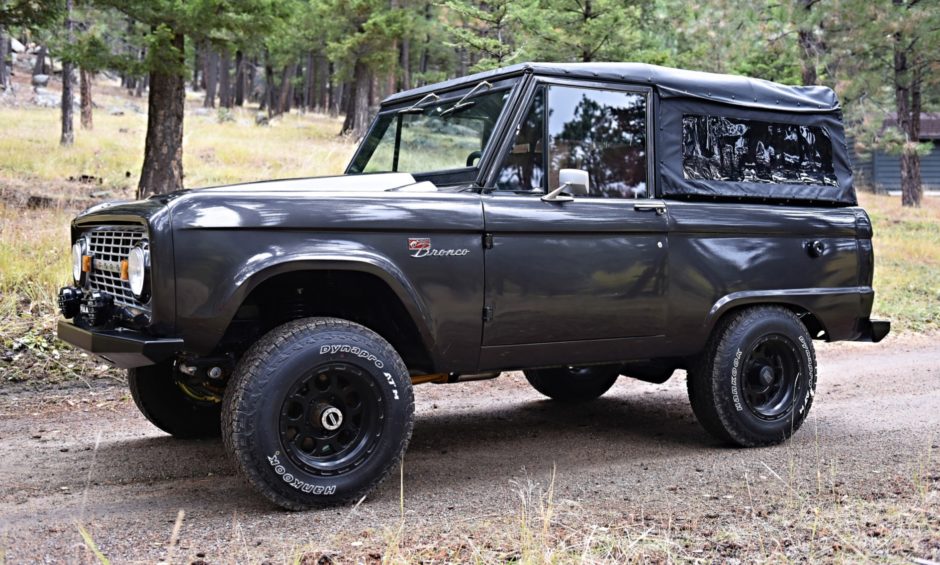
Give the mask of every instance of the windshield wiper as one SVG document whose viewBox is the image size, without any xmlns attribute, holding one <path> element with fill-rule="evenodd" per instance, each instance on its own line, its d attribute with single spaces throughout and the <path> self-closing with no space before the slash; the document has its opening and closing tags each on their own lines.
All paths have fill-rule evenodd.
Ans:
<svg viewBox="0 0 940 565">
<path fill-rule="evenodd" d="M 455 104 L 446 110 L 440 113 L 440 116 L 444 116 L 475 104 L 475 102 L 467 102 L 467 100 L 476 94 L 478 90 L 484 87 L 488 89 L 492 88 L 492 84 L 484 80 L 476 85 Z"/>
<path fill-rule="evenodd" d="M 411 106 L 398 111 L 397 114 L 419 113 L 424 111 L 421 106 L 427 101 L 435 101 L 439 99 L 439 96 L 432 92 L 422 98 Z"/>
</svg>

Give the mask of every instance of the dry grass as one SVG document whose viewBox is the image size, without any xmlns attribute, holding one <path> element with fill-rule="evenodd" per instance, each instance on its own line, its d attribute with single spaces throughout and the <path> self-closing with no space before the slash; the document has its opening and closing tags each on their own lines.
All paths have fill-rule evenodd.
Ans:
<svg viewBox="0 0 940 565">
<path fill-rule="evenodd" d="M 896 329 L 912 331 L 935 331 L 940 329 L 940 198 L 930 197 L 924 198 L 922 207 L 918 209 L 904 208 L 900 205 L 900 198 L 862 193 L 859 199 L 871 217 L 875 233 L 874 242 L 876 264 L 874 286 L 876 290 L 875 314 L 893 320 Z"/>
<path fill-rule="evenodd" d="M 231 121 L 219 121 L 217 111 L 209 111 L 209 115 L 197 115 L 191 111 L 185 123 L 184 156 L 185 186 L 196 187 L 277 178 L 286 178 L 341 173 L 355 147 L 350 141 L 337 137 L 341 122 L 323 115 L 291 115 L 276 119 L 268 126 L 262 127 L 254 125 L 254 111 L 236 109 L 231 112 Z M 123 116 L 113 116 L 101 111 L 97 112 L 94 132 L 77 131 L 75 146 L 63 148 L 58 145 L 58 114 L 54 110 L 34 108 L 0 108 L 0 182 L 26 182 L 41 190 L 44 185 L 58 185 L 73 177 L 89 175 L 101 180 L 102 189 L 124 189 L 135 186 L 142 162 L 147 117 L 125 107 Z"/>
<path fill-rule="evenodd" d="M 100 377 L 119 378 L 119 372 L 109 369 L 83 354 L 62 348 L 55 335 L 57 289 L 69 281 L 69 223 L 76 210 L 67 208 L 72 203 L 91 203 L 90 193 L 106 191 L 105 199 L 132 198 L 142 158 L 146 118 L 131 107 L 146 101 L 129 102 L 103 96 L 103 106 L 120 103 L 124 115 L 112 116 L 106 111 L 96 111 L 94 132 L 77 131 L 75 145 L 66 149 L 58 145 L 58 111 L 32 107 L 0 107 L 0 236 L 0 382 L 38 379 L 53 382 L 65 377 L 87 379 Z M 324 115 L 289 115 L 277 119 L 267 126 L 254 125 L 254 111 L 237 109 L 221 121 L 219 112 L 191 109 L 187 115 L 184 160 L 187 186 L 196 187 L 258 180 L 342 173 L 355 145 L 337 135 L 342 122 Z M 51 196 L 58 207 L 34 210 L 22 209 L 27 194 Z M 96 177 L 91 184 L 68 180 L 83 175 Z"/>
</svg>

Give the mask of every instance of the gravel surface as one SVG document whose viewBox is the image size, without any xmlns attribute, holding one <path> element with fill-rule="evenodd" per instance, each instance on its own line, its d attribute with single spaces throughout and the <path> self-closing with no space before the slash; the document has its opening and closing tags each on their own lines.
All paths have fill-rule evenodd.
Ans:
<svg viewBox="0 0 940 565">
<path fill-rule="evenodd" d="M 401 476 L 394 476 L 360 506 L 291 514 L 269 506 L 236 477 L 219 441 L 175 441 L 150 425 L 136 410 L 125 389 L 115 386 L 32 391 L 17 385 L 0 388 L 0 562 L 92 562 L 96 559 L 79 530 L 112 562 L 241 562 L 417 560 L 520 559 L 534 547 L 539 554 L 609 560 L 653 556 L 666 559 L 843 558 L 940 559 L 940 340 L 935 336 L 892 336 L 882 343 L 819 345 L 820 378 L 811 417 L 791 441 L 778 447 L 746 450 L 723 447 L 699 428 L 688 404 L 682 371 L 662 386 L 621 379 L 605 397 L 580 407 L 560 406 L 541 398 L 517 372 L 486 382 L 417 386 L 417 420 Z"/>
</svg>

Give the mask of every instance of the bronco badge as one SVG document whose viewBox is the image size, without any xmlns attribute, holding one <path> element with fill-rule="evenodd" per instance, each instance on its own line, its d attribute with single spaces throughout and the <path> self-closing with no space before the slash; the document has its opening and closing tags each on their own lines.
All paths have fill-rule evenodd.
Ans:
<svg viewBox="0 0 940 565">
<path fill-rule="evenodd" d="M 430 238 L 408 238 L 408 248 L 412 257 L 419 258 L 429 256 L 464 256 L 469 254 L 470 250 L 465 248 L 461 249 L 439 249 L 441 250 L 432 249 Z"/>
</svg>

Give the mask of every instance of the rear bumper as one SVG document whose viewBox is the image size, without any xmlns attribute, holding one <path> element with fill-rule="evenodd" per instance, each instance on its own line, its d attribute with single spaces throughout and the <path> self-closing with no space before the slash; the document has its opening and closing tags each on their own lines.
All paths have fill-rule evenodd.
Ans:
<svg viewBox="0 0 940 565">
<path fill-rule="evenodd" d="M 876 320 L 864 319 L 859 322 L 860 335 L 855 341 L 878 343 L 890 332 L 891 321 L 881 320 Z"/>
<path fill-rule="evenodd" d="M 120 368 L 132 368 L 156 364 L 172 357 L 183 349 L 183 340 L 179 338 L 156 338 L 137 331 L 121 328 L 110 330 L 95 330 L 83 328 L 65 320 L 59 320 L 57 334 L 60 339 L 90 353 L 98 355 Z"/>
</svg>

